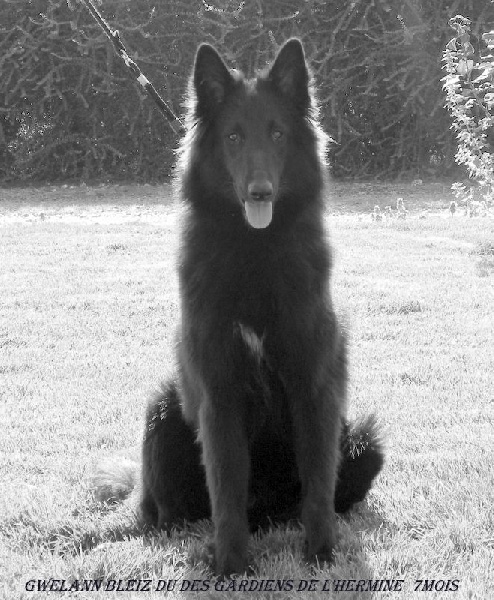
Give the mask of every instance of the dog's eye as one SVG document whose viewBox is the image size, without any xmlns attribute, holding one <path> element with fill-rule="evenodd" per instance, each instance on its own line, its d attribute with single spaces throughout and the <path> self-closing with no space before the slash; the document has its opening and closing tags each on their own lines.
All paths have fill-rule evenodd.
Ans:
<svg viewBox="0 0 494 600">
<path fill-rule="evenodd" d="M 241 141 L 241 137 L 239 133 L 235 132 L 231 132 L 233 133 L 228 134 L 228 140 L 233 143 L 238 143 Z"/>
<path fill-rule="evenodd" d="M 282 131 L 278 129 L 274 129 L 272 132 L 272 139 L 275 141 L 280 141 L 283 137 L 283 133 Z"/>
</svg>

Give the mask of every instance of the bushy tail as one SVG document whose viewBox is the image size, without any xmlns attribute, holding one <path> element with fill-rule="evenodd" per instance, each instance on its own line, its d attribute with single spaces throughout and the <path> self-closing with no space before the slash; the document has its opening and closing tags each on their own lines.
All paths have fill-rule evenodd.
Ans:
<svg viewBox="0 0 494 600">
<path fill-rule="evenodd" d="M 341 444 L 341 459 L 335 497 L 335 510 L 339 513 L 343 513 L 349 510 L 353 504 L 362 501 L 370 488 L 373 480 L 382 468 L 384 461 L 383 443 L 377 421 L 373 414 L 352 424 L 345 423 L 342 431 Z"/>
<path fill-rule="evenodd" d="M 101 502 L 118 502 L 124 500 L 133 491 L 137 484 L 139 472 L 139 463 L 126 459 L 111 458 L 106 460 L 98 466 L 98 470 L 92 478 L 92 487 L 96 499 Z"/>
</svg>

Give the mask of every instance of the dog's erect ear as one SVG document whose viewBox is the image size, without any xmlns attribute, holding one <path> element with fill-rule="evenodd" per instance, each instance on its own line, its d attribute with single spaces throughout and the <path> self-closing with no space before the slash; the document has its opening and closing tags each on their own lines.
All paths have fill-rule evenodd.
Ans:
<svg viewBox="0 0 494 600">
<path fill-rule="evenodd" d="M 203 116 L 209 113 L 210 114 L 223 102 L 227 93 L 233 82 L 233 78 L 227 67 L 218 53 L 210 44 L 203 44 L 198 48 L 196 56 L 193 73 L 193 83 L 197 99 L 197 108 L 198 116 Z"/>
<path fill-rule="evenodd" d="M 268 76 L 279 92 L 290 99 L 297 107 L 305 111 L 309 108 L 310 104 L 309 83 L 309 74 L 302 44 L 298 39 L 292 38 L 283 45 L 276 57 L 269 71 Z"/>
</svg>

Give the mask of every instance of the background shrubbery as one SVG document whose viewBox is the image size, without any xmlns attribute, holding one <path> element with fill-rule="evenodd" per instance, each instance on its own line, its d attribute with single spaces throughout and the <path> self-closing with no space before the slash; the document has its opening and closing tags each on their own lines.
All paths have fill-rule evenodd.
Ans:
<svg viewBox="0 0 494 600">
<path fill-rule="evenodd" d="M 465 166 L 470 176 L 476 184 L 467 189 L 462 183 L 457 183 L 452 187 L 457 198 L 470 204 L 479 191 L 483 202 L 490 204 L 494 201 L 494 31 L 487 32 L 482 35 L 485 45 L 481 52 L 476 52 L 471 42 L 470 29 L 470 19 L 457 15 L 449 21 L 455 35 L 446 46 L 443 59 L 447 74 L 444 78 L 444 87 L 446 94 L 446 105 L 452 115 L 452 128 L 457 132 L 458 148 L 455 159 L 458 164 Z"/>
<path fill-rule="evenodd" d="M 277 46 L 290 36 L 299 35 L 312 62 L 322 104 L 324 126 L 337 142 L 331 156 L 335 175 L 361 178 L 440 175 L 452 169 L 456 145 L 441 87 L 441 54 L 452 33 L 447 21 L 458 12 L 471 18 L 471 44 L 478 45 L 481 34 L 494 26 L 493 4 L 488 0 L 269 0 L 212 0 L 208 2 L 197 0 L 103 0 L 99 8 L 112 27 L 118 29 L 132 57 L 178 114 L 197 43 L 204 41 L 213 42 L 231 65 L 250 72 L 270 61 Z M 176 136 L 138 85 L 133 82 L 100 29 L 77 0 L 36 0 L 4 0 L 0 5 L 0 178 L 7 181 L 105 178 L 149 181 L 166 179 L 172 165 Z"/>
</svg>

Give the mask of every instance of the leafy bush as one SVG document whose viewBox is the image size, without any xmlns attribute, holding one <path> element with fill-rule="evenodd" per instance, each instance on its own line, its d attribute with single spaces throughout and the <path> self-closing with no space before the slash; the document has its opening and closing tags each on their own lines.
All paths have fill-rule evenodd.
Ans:
<svg viewBox="0 0 494 600">
<path fill-rule="evenodd" d="M 472 43 L 470 19 L 458 15 L 448 21 L 455 32 L 455 36 L 449 41 L 444 52 L 444 67 L 448 74 L 444 78 L 447 106 L 453 118 L 453 127 L 457 134 L 458 146 L 456 161 L 467 168 L 469 174 L 480 186 L 483 197 L 489 203 L 494 202 L 494 31 L 481 35 L 488 49 L 487 55 L 477 51 Z M 472 186 L 468 189 L 462 183 L 456 183 L 453 187 L 456 196 L 463 201 L 469 202 L 475 197 L 475 190 Z"/>
</svg>

